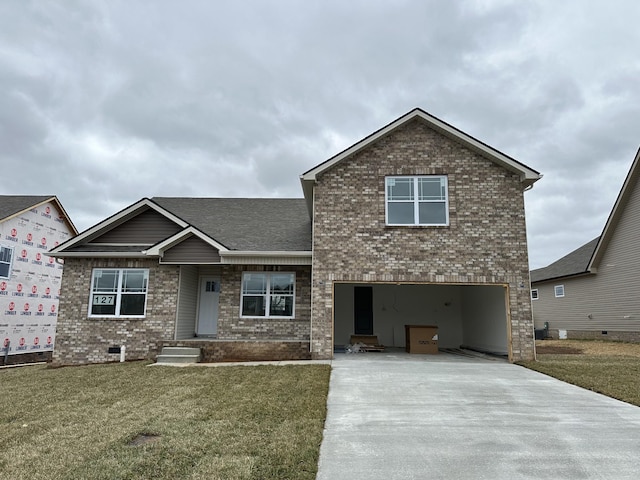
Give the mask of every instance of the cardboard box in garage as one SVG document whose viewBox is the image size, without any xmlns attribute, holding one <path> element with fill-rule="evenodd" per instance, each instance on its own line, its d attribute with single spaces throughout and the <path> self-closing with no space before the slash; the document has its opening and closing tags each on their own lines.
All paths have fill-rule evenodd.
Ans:
<svg viewBox="0 0 640 480">
<path fill-rule="evenodd" d="M 405 325 L 406 343 L 406 350 L 408 353 L 427 354 L 438 354 L 438 327 L 431 325 Z"/>
</svg>

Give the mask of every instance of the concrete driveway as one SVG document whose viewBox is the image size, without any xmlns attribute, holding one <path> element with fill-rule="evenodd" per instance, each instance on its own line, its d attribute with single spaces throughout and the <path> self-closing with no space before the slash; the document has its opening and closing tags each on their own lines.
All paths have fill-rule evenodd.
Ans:
<svg viewBox="0 0 640 480">
<path fill-rule="evenodd" d="M 470 358 L 448 354 L 430 355 L 410 355 L 400 351 L 396 353 L 337 354 L 333 362 L 328 401 L 328 413 L 320 454 L 318 480 L 359 479 L 635 479 L 640 478 L 640 408 L 576 387 L 501 360 Z"/>
</svg>

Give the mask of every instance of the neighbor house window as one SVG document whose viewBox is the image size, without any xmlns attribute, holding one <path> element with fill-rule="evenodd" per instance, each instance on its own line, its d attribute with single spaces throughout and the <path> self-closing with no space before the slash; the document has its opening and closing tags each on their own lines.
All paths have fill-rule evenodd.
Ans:
<svg viewBox="0 0 640 480">
<path fill-rule="evenodd" d="M 149 269 L 94 269 L 92 277 L 90 308 L 90 315 L 104 317 L 143 317 L 145 313 L 148 287 Z"/>
<path fill-rule="evenodd" d="M 409 177 L 387 177 L 385 182 L 386 208 L 386 225 L 414 225 L 433 226 L 448 225 L 449 220 L 448 211 L 448 185 L 446 176 L 413 176 Z"/>
<path fill-rule="evenodd" d="M 531 299 L 533 300 L 537 300 L 539 298 L 538 293 L 538 289 L 532 289 L 531 292 Z"/>
<path fill-rule="evenodd" d="M 0 278 L 10 278 L 13 253 L 13 248 L 8 247 L 0 246 Z"/>
<path fill-rule="evenodd" d="M 560 297 L 564 297 L 565 295 L 564 285 L 556 285 L 554 288 L 555 296 L 556 298 Z"/>
<path fill-rule="evenodd" d="M 294 317 L 295 280 L 295 274 L 291 273 L 271 272 L 245 272 L 242 277 L 241 316 L 246 317 Z"/>
</svg>

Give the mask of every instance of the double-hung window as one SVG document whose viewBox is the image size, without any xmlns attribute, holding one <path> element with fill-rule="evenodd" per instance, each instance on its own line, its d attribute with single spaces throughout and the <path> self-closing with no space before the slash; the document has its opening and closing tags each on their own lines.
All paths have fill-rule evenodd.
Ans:
<svg viewBox="0 0 640 480">
<path fill-rule="evenodd" d="M 0 278 L 10 278 L 11 273 L 11 269 L 13 254 L 13 248 L 8 247 L 0 246 Z"/>
<path fill-rule="evenodd" d="M 269 272 L 244 272 L 242 278 L 241 311 L 241 317 L 281 317 L 290 318 L 294 316 L 295 280 L 295 273 Z"/>
<path fill-rule="evenodd" d="M 449 222 L 448 205 L 448 187 L 447 176 L 414 176 L 386 177 L 385 181 L 386 213 L 386 225 L 395 225 L 447 226 Z"/>
<path fill-rule="evenodd" d="M 90 316 L 111 317 L 144 317 L 147 297 L 149 273 L 148 269 L 94 269 L 92 276 L 90 307 Z"/>
</svg>

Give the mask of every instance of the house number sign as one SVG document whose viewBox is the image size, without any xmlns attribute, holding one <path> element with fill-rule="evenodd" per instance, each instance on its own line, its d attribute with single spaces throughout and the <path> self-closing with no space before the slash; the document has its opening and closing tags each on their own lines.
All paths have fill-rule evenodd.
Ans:
<svg viewBox="0 0 640 480">
<path fill-rule="evenodd" d="M 93 295 L 93 305 L 114 305 L 115 299 L 115 295 Z"/>
</svg>

